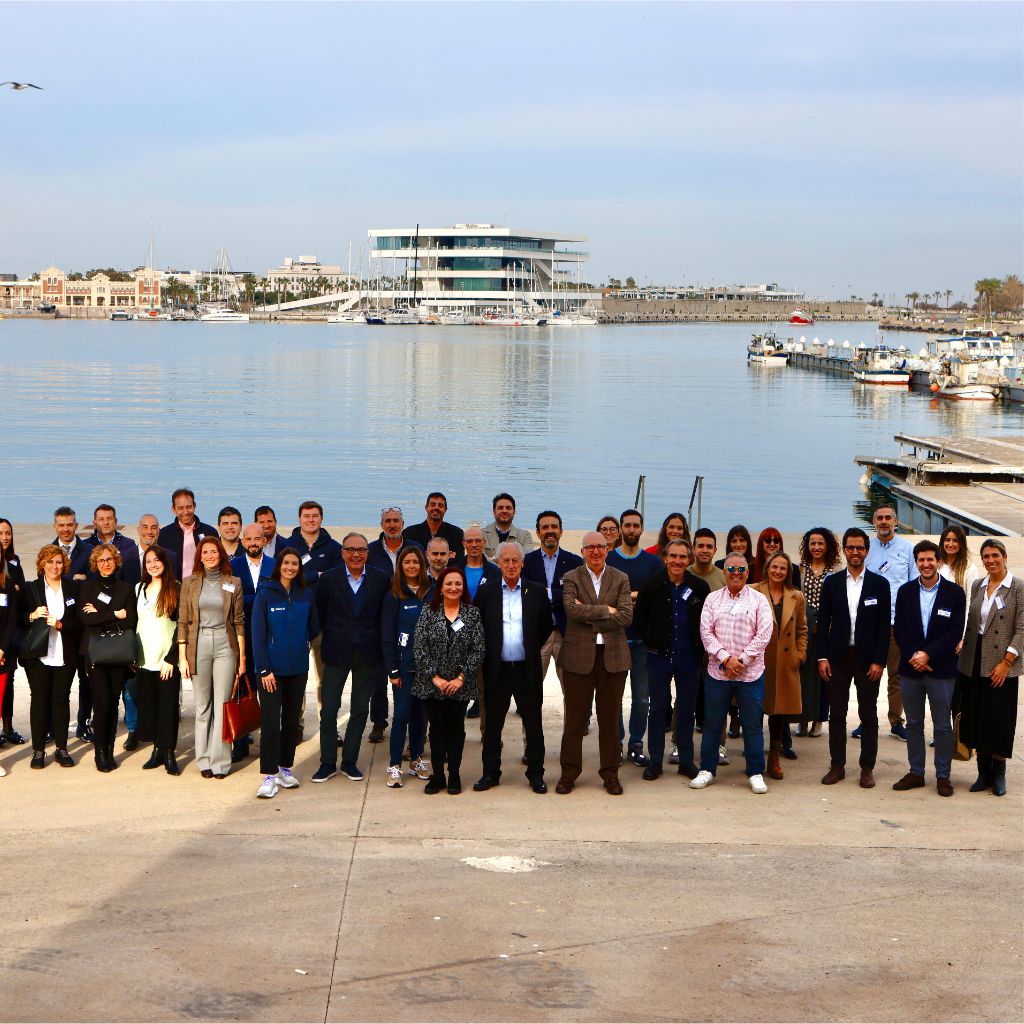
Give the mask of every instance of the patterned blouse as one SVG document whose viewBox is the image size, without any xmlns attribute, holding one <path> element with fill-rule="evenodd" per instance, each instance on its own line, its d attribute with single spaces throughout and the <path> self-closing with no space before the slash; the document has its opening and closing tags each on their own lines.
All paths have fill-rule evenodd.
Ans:
<svg viewBox="0 0 1024 1024">
<path fill-rule="evenodd" d="M 809 564 L 801 563 L 800 568 L 801 589 L 803 593 L 807 607 L 816 614 L 819 608 L 822 586 L 826 577 L 837 571 L 837 567 L 827 568 L 819 574 L 815 574 Z"/>
</svg>

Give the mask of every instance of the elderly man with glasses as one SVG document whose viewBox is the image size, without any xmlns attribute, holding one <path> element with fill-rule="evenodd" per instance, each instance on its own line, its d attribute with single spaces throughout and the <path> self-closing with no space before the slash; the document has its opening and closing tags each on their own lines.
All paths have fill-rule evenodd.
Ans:
<svg viewBox="0 0 1024 1024">
<path fill-rule="evenodd" d="M 710 595 L 703 604 L 700 625 L 701 640 L 708 654 L 708 675 L 705 692 L 705 719 L 701 747 L 700 771 L 689 784 L 692 789 L 702 789 L 714 782 L 719 759 L 718 740 L 725 723 L 731 699 L 736 698 L 742 727 L 747 777 L 752 791 L 762 795 L 768 791 L 763 778 L 765 763 L 763 732 L 764 653 L 772 637 L 773 613 L 767 597 L 747 586 L 749 570 L 746 558 L 734 553 L 724 560 L 726 587 Z"/>
<path fill-rule="evenodd" d="M 388 575 L 366 566 L 368 542 L 362 534 L 350 532 L 343 539 L 341 546 L 343 566 L 322 573 L 317 584 L 316 605 L 322 632 L 322 654 L 324 665 L 320 727 L 321 764 L 311 780 L 316 783 L 326 782 L 337 774 L 337 717 L 347 676 L 352 673 L 351 709 L 343 743 L 342 773 L 354 782 L 365 779 L 357 763 L 363 733 L 369 713 L 370 696 L 376 679 L 382 674 L 381 617 L 382 603 L 390 585 Z"/>
</svg>

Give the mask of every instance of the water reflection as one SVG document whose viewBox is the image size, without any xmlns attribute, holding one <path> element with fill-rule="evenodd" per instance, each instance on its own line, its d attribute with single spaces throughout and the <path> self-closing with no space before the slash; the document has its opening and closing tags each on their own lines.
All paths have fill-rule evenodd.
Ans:
<svg viewBox="0 0 1024 1024">
<path fill-rule="evenodd" d="M 746 367 L 747 325 L 642 325 L 575 331 L 412 327 L 393 330 L 346 325 L 115 324 L 5 321 L 0 337 L 5 389 L 16 415 L 6 431 L 4 515 L 23 520 L 48 520 L 55 502 L 91 506 L 112 497 L 126 522 L 148 510 L 165 518 L 170 488 L 183 482 L 195 487 L 204 515 L 228 503 L 250 510 L 266 500 L 290 520 L 299 499 L 314 496 L 327 505 L 329 520 L 366 521 L 386 501 L 419 510 L 428 491 L 440 487 L 448 493 L 454 522 L 487 518 L 493 493 L 506 488 L 518 497 L 521 521 L 530 521 L 540 508 L 557 507 L 571 526 L 592 526 L 599 514 L 631 505 L 639 473 L 648 475 L 647 510 L 653 521 L 671 507 L 687 507 L 694 474 L 705 475 L 704 520 L 723 527 L 739 520 L 801 530 L 811 520 L 842 526 L 864 514 L 853 455 L 893 451 L 893 433 L 996 433 L 1020 430 L 1020 410 L 946 401 L 898 389 L 858 386 L 846 379 L 799 369 Z M 826 335 L 855 344 L 876 339 L 873 325 L 829 325 Z"/>
</svg>

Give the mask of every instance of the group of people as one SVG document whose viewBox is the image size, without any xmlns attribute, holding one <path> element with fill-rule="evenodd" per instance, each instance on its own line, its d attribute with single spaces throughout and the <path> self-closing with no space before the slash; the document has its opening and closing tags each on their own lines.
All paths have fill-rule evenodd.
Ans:
<svg viewBox="0 0 1024 1024">
<path fill-rule="evenodd" d="M 1009 572 L 1004 544 L 985 540 L 978 572 L 959 526 L 913 545 L 897 533 L 896 510 L 882 505 L 873 515 L 874 536 L 853 526 L 841 538 L 822 526 L 805 532 L 796 561 L 785 552 L 779 530 L 763 529 L 755 542 L 742 524 L 729 530 L 721 559 L 713 530 L 691 530 L 680 512 L 666 516 L 654 546 L 643 548 L 644 518 L 637 509 L 602 518 L 583 538 L 579 555 L 562 548 L 563 519 L 551 509 L 536 516 L 535 532 L 515 526 L 516 500 L 505 492 L 493 498 L 493 522 L 462 529 L 448 522 L 445 495 L 430 493 L 423 522 L 407 527 L 400 507 L 382 508 L 377 539 L 353 531 L 336 541 L 323 527 L 323 507 L 313 500 L 300 503 L 296 530 L 282 537 L 273 508 L 260 506 L 247 526 L 237 508 L 222 508 L 215 526 L 199 520 L 193 491 L 180 487 L 171 497 L 173 520 L 161 528 L 154 514 L 140 518 L 137 542 L 119 533 L 115 508 L 102 503 L 84 540 L 74 510 L 64 505 L 54 512 L 55 539 L 36 554 L 34 581 L 27 578 L 9 521 L 0 518 L 0 706 L 5 744 L 25 742 L 13 727 L 12 680 L 20 660 L 30 684 L 31 768 L 43 769 L 50 741 L 55 763 L 70 768 L 70 687 L 79 676 L 77 737 L 93 743 L 97 771 L 118 769 L 114 748 L 121 699 L 125 702 L 126 750 L 153 743 L 144 767 L 176 774 L 182 678 L 191 681 L 195 702 L 195 763 L 204 778 L 224 779 L 248 754 L 252 736 L 226 737 L 224 706 L 250 687 L 260 700 L 260 798 L 300 785 L 294 770 L 311 660 L 317 683 L 320 761 L 311 781 L 323 784 L 339 773 L 360 782 L 359 752 L 368 721 L 370 742 L 383 742 L 392 716 L 386 786 L 400 789 L 408 776 L 423 780 L 425 793 L 460 793 L 467 718 L 480 718 L 483 772 L 471 788 L 481 792 L 501 784 L 504 725 L 514 702 L 523 727 L 525 780 L 535 793 L 546 793 L 543 682 L 553 659 L 565 702 L 556 793 L 571 794 L 584 770 L 583 740 L 597 717 L 599 775 L 609 795 L 623 793 L 620 769 L 629 761 L 651 782 L 664 775 L 666 761 L 697 790 L 709 786 L 729 759 L 726 736 L 742 736 L 746 775 L 755 794 L 784 777 L 782 760 L 796 757 L 792 735 L 816 737 L 828 721 L 830 765 L 821 783 L 834 786 L 845 778 L 850 687 L 858 700 L 859 786 L 875 787 L 880 681 L 886 671 L 890 734 L 907 742 L 909 771 L 892 786 L 897 792 L 926 786 L 925 702 L 931 707 L 936 792 L 949 797 L 955 746 L 977 751 L 978 778 L 970 790 L 1006 794 L 1005 763 L 1012 753 L 1024 626 L 1024 583 Z M 350 713 L 340 740 L 338 716 L 350 677 Z M 630 713 L 622 716 L 626 676 L 630 681 Z"/>
</svg>

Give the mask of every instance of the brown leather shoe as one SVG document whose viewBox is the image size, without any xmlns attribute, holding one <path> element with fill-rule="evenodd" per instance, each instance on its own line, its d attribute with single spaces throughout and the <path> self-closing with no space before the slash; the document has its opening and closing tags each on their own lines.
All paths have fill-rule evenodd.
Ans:
<svg viewBox="0 0 1024 1024">
<path fill-rule="evenodd" d="M 604 780 L 604 787 L 609 795 L 623 795 L 623 788 L 617 776 Z"/>
<path fill-rule="evenodd" d="M 925 780 L 922 776 L 912 773 L 908 773 L 892 786 L 893 790 L 898 791 L 904 791 L 916 788 L 921 788 L 925 786 Z"/>
<path fill-rule="evenodd" d="M 780 762 L 780 755 L 779 750 L 774 749 L 768 754 L 767 761 L 766 774 L 772 779 L 777 780 L 781 780 L 785 777 Z"/>
<path fill-rule="evenodd" d="M 949 778 L 938 778 L 936 784 L 938 795 L 945 797 L 950 797 L 954 794 L 954 789 Z"/>
<path fill-rule="evenodd" d="M 869 769 L 861 769 L 859 785 L 862 788 L 868 789 L 876 787 L 876 783 L 873 775 L 873 771 Z"/>
<path fill-rule="evenodd" d="M 831 767 L 824 777 L 820 780 L 822 785 L 833 785 L 845 779 L 846 775 L 844 768 Z"/>
<path fill-rule="evenodd" d="M 556 785 L 555 790 L 556 794 L 565 795 L 571 793 L 574 787 L 574 780 L 568 776 L 562 775 Z"/>
</svg>

